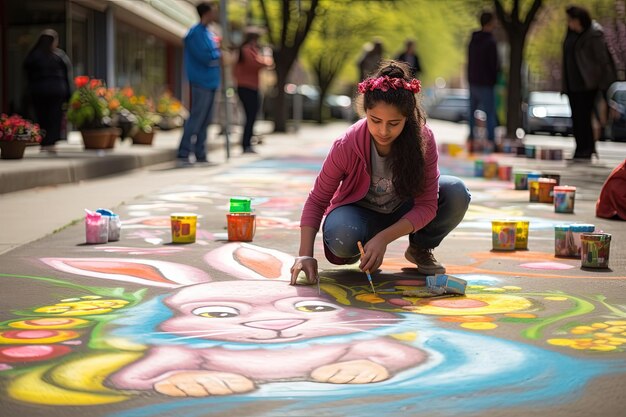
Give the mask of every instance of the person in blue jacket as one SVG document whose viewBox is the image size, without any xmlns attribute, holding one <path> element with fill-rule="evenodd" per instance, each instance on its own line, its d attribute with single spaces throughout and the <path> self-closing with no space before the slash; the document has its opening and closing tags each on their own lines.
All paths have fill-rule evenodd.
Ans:
<svg viewBox="0 0 626 417">
<path fill-rule="evenodd" d="M 195 155 L 195 163 L 208 163 L 206 152 L 207 129 L 211 119 L 215 96 L 220 84 L 221 74 L 221 53 L 215 35 L 209 30 L 208 25 L 217 19 L 217 8 L 206 2 L 198 4 L 196 8 L 201 19 L 199 23 L 191 27 L 184 39 L 184 64 L 188 80 L 191 87 L 191 98 L 190 117 L 184 122 L 183 133 L 178 149 L 177 156 L 179 166 L 187 166 L 192 164 L 189 158 L 192 151 Z"/>
</svg>

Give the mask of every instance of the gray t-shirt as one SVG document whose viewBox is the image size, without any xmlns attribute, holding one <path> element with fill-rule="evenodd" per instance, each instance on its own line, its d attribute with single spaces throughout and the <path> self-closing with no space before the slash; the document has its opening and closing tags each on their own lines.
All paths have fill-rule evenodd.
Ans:
<svg viewBox="0 0 626 417">
<path fill-rule="evenodd" d="M 392 180 L 392 173 L 387 163 L 387 158 L 379 155 L 373 143 L 371 149 L 371 168 L 372 172 L 370 186 L 367 195 L 355 204 L 372 210 L 378 212 L 387 214 L 395 211 L 402 202 L 395 192 Z"/>
</svg>

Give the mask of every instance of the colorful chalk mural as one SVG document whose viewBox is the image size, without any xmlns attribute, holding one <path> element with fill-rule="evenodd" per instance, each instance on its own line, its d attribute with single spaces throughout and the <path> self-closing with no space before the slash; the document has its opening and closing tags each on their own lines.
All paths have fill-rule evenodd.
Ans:
<svg viewBox="0 0 626 417">
<path fill-rule="evenodd" d="M 356 266 L 322 269 L 320 288 L 288 285 L 293 256 L 269 244 L 274 237 L 295 236 L 299 211 L 315 168 L 296 163 L 280 165 L 294 189 L 266 191 L 265 167 L 211 179 L 212 186 L 179 187 L 126 207 L 123 240 L 114 244 L 75 249 L 75 256 L 44 257 L 37 261 L 50 272 L 45 276 L 0 273 L 0 278 L 54 287 L 47 302 L 11 310 L 12 318 L 0 323 L 0 373 L 3 403 L 16 410 L 26 404 L 30 410 L 106 406 L 110 417 L 181 415 L 204 416 L 208 406 L 214 413 L 231 413 L 262 402 L 254 416 L 299 415 L 314 407 L 318 415 L 394 415 L 426 410 L 440 416 L 510 407 L 572 402 L 594 378 L 626 373 L 626 309 L 610 296 L 571 294 L 562 281 L 524 288 L 532 280 L 564 276 L 553 254 L 539 251 L 492 253 L 489 248 L 468 252 L 466 263 L 448 265 L 449 272 L 469 282 L 466 296 L 425 298 L 403 295 L 425 286 L 424 279 L 407 267 L 401 244 L 390 246 L 383 268 L 375 276 L 376 295 Z M 264 194 L 253 199 L 259 218 L 257 233 L 265 244 L 227 243 L 221 221 L 211 221 L 207 207 L 225 214 L 230 188 L 246 183 L 248 195 Z M 201 211 L 197 242 L 191 246 L 169 245 L 168 211 Z M 496 210 L 480 203 L 480 195 L 458 232 L 460 237 L 490 232 L 489 215 Z M 531 217 L 531 228 L 548 228 L 549 220 Z M 501 266 L 502 261 L 527 266 L 511 271 Z M 513 273 L 523 284 L 511 286 Z M 154 396 L 158 401 L 145 402 L 146 396 Z"/>
</svg>

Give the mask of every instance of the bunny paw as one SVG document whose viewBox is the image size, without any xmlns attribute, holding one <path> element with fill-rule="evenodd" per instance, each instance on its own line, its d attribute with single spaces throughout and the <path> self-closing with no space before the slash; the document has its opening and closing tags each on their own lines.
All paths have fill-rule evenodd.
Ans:
<svg viewBox="0 0 626 417">
<path fill-rule="evenodd" d="M 322 366 L 316 369 L 311 373 L 311 377 L 318 382 L 341 384 L 363 384 L 382 381 L 388 379 L 390 375 L 386 368 L 376 363 L 369 360 L 355 360 L 351 361 L 343 362 Z"/>
<path fill-rule="evenodd" d="M 176 373 L 154 384 L 154 388 L 158 392 L 165 395 L 177 397 L 200 397 L 235 394 L 249 392 L 256 388 L 254 384 L 250 379 L 238 374 L 224 372 L 204 371 L 188 371 Z"/>
</svg>

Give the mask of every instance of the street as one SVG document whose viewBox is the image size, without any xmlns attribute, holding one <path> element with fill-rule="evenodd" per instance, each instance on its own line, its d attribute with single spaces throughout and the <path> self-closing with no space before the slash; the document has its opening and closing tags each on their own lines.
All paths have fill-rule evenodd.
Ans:
<svg viewBox="0 0 626 417">
<path fill-rule="evenodd" d="M 511 181 L 474 177 L 474 162 L 483 156 L 440 152 L 440 173 L 462 177 L 473 197 L 464 220 L 434 253 L 450 274 L 468 282 L 466 295 L 431 299 L 403 294 L 424 288 L 426 278 L 404 259 L 406 237 L 390 244 L 380 271 L 371 271 L 376 293 L 372 293 L 365 274 L 354 265 L 337 267 L 324 260 L 320 235 L 315 243 L 321 276 L 320 293 L 315 286 L 289 286 L 289 271 L 298 248 L 300 211 L 330 145 L 349 125 L 338 122 L 321 126 L 304 124 L 297 133 L 267 134 L 257 156 L 239 155 L 239 148 L 227 162 L 223 150 L 214 150 L 209 156 L 216 166 L 174 169 L 172 161 L 115 176 L 0 195 L 0 277 L 3 281 L 0 299 L 0 416 L 102 416 L 113 417 L 166 416 L 477 416 L 576 415 L 621 416 L 626 405 L 626 289 L 626 222 L 595 217 L 595 203 L 602 184 L 611 169 L 626 158 L 626 143 L 598 142 L 599 160 L 590 165 L 524 158 L 505 154 L 492 156 L 500 164 L 560 174 L 562 183 L 578 186 L 574 214 L 555 213 L 551 204 L 529 202 L 527 190 L 515 190 Z M 612 235 L 609 269 L 581 268 L 581 259 L 556 257 L 554 225 L 588 223 Z M 97 245 L 85 244 L 84 209 L 111 208 L 122 220 L 121 240 Z M 256 217 L 256 233 L 252 242 L 228 242 L 226 223 L 230 197 L 250 196 Z M 500 219 L 528 220 L 530 224 L 528 250 L 492 251 L 491 221 Z M 178 212 L 197 213 L 198 225 L 195 244 L 172 244 L 170 214 Z M 468 126 L 434 120 L 430 124 L 440 144 L 464 145 Z M 527 136 L 524 144 L 573 152 L 573 137 Z"/>
</svg>

